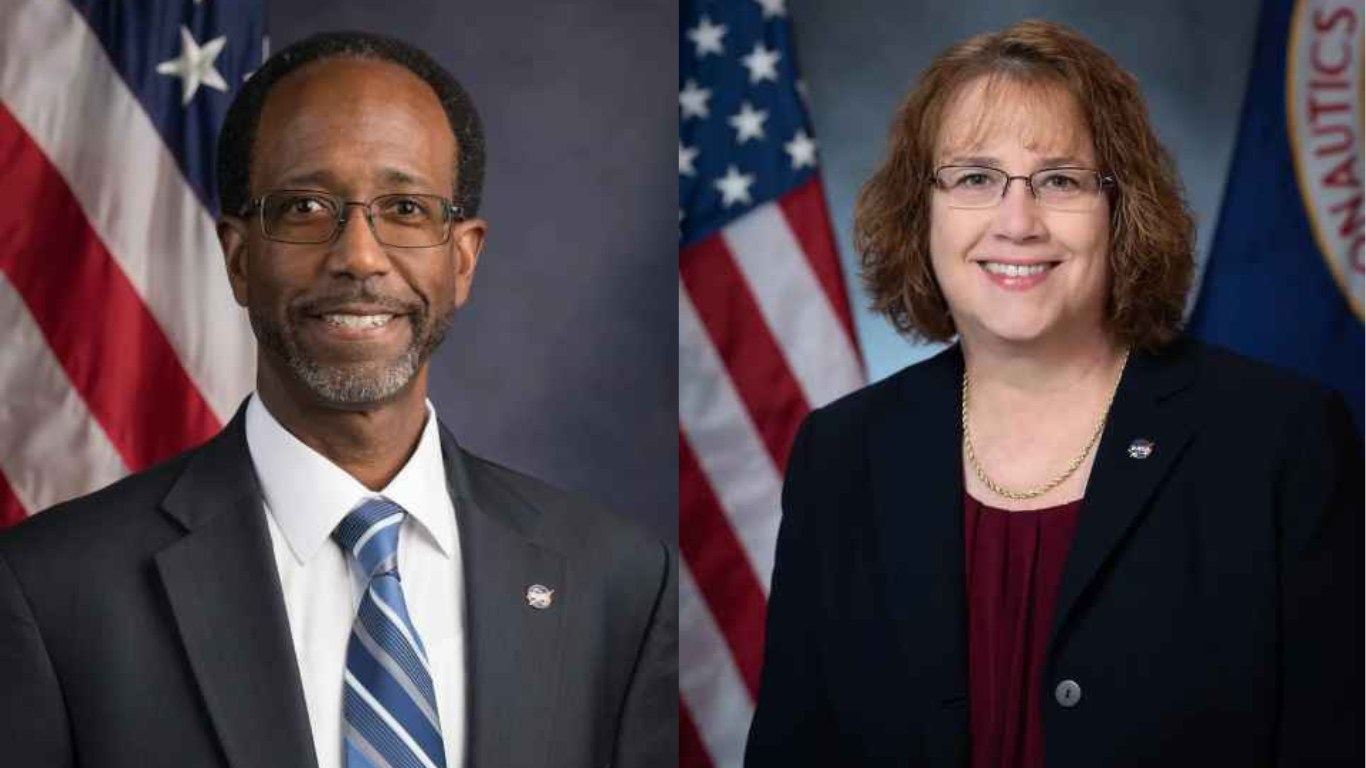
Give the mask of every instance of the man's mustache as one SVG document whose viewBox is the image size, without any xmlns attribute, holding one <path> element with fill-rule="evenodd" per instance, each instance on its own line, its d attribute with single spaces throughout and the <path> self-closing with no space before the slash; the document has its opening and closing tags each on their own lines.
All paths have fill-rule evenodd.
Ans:
<svg viewBox="0 0 1366 768">
<path fill-rule="evenodd" d="M 425 312 L 426 304 L 420 301 L 408 301 L 362 289 L 329 294 L 297 300 L 293 306 L 294 312 L 307 315 L 322 315 L 338 311 L 357 304 L 362 304 L 382 309 L 392 314 L 421 314 Z"/>
</svg>

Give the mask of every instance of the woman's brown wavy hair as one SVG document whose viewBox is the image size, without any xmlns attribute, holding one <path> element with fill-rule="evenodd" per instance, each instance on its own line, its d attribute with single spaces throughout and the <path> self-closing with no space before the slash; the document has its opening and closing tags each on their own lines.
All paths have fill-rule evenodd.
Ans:
<svg viewBox="0 0 1366 768">
<path fill-rule="evenodd" d="M 1092 136 L 1098 170 L 1116 179 L 1111 195 L 1109 264 L 1110 284 L 1106 312 L 1108 328 L 1120 344 L 1153 351 L 1173 340 L 1181 330 L 1185 300 L 1192 281 L 1194 224 L 1172 162 L 1154 134 L 1135 78 L 1120 68 L 1111 57 L 1072 30 L 1052 22 L 1024 21 L 1001 31 L 971 37 L 937 56 L 902 104 L 891 127 L 887 158 L 860 191 L 855 214 L 855 246 L 860 255 L 863 281 L 872 299 L 872 308 L 886 316 L 900 333 L 927 341 L 948 341 L 957 333 L 946 302 L 933 273 L 929 249 L 931 177 L 941 125 L 948 106 L 965 85 L 984 75 L 992 82 L 1062 88 L 1074 98 Z"/>
</svg>

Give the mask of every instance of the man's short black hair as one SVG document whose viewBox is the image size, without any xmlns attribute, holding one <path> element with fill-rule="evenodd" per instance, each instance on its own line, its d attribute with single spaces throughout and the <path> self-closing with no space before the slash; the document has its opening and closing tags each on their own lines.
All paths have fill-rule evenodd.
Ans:
<svg viewBox="0 0 1366 768">
<path fill-rule="evenodd" d="M 349 58 L 385 61 L 404 67 L 429 85 L 434 91 L 446 115 L 455 139 L 457 155 L 453 199 L 467 217 L 476 216 L 479 209 L 484 167 L 484 139 L 482 126 L 476 107 L 463 87 L 449 72 L 422 50 L 397 39 L 365 32 L 330 32 L 314 35 L 297 42 L 274 54 L 247 81 L 230 104 L 217 144 L 217 182 L 221 208 L 224 213 L 241 214 L 251 202 L 250 171 L 256 135 L 262 109 L 269 95 L 279 81 L 308 63 L 335 58 Z"/>
</svg>

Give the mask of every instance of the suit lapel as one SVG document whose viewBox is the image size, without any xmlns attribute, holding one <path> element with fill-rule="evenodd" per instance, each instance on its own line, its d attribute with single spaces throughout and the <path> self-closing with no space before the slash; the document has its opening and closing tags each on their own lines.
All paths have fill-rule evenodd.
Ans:
<svg viewBox="0 0 1366 768">
<path fill-rule="evenodd" d="M 932 765 L 947 765 L 965 762 L 967 742 L 967 691 L 963 497 L 959 384 L 963 362 L 957 345 L 935 357 L 918 372 L 926 378 L 907 381 L 896 394 L 897 402 L 874 428 L 870 448 L 874 503 L 893 623 L 915 680 L 928 682 L 926 697 L 912 705 L 923 710 L 928 722 L 924 734 Z"/>
<path fill-rule="evenodd" d="M 533 540 L 540 510 L 486 468 L 468 459 L 445 427 L 441 431 L 443 455 L 457 512 L 466 587 L 469 765 L 473 768 L 489 766 L 537 766 L 553 764 L 548 751 L 550 729 L 556 719 L 562 629 L 565 611 L 574 609 L 575 596 L 561 555 Z M 534 583 L 554 590 L 550 606 L 543 609 L 531 608 L 525 595 Z"/>
<path fill-rule="evenodd" d="M 243 768 L 296 768 L 317 763 L 284 603 L 257 486 L 246 445 L 243 408 L 220 434 L 200 449 L 162 504 L 165 511 L 185 526 L 186 536 L 157 555 L 156 562 L 189 662 L 229 764 Z"/>
<path fill-rule="evenodd" d="M 1173 396 L 1193 380 L 1197 367 L 1192 344 L 1179 342 L 1161 356 L 1133 354 L 1121 383 L 1100 442 L 1056 599 L 1050 644 L 1053 648 L 1071 617 L 1082 607 L 1089 586 L 1095 581 L 1112 553 L 1138 521 L 1147 504 L 1194 435 L 1198 415 L 1191 412 L 1190 400 Z M 1131 457 L 1130 450 L 1137 440 L 1152 442 L 1151 451 L 1145 456 L 1140 446 Z"/>
<path fill-rule="evenodd" d="M 872 431 L 870 450 L 874 507 L 881 545 L 893 624 L 916 679 L 928 682 L 927 699 L 916 704 L 927 708 L 926 742 L 932 765 L 956 765 L 967 761 L 967 648 L 960 392 L 963 359 L 956 345 L 925 364 L 919 379 L 908 380 L 894 396 L 899 399 Z M 1053 626 L 1054 642 L 1112 552 L 1119 545 L 1190 440 L 1197 420 L 1181 398 L 1172 397 L 1192 381 L 1196 367 L 1190 343 L 1179 343 L 1163 356 L 1135 355 L 1129 364 L 1100 442 L 1081 515 L 1059 589 Z M 1129 459 L 1129 445 L 1138 438 L 1151 441 L 1155 448 L 1146 459 Z"/>
</svg>

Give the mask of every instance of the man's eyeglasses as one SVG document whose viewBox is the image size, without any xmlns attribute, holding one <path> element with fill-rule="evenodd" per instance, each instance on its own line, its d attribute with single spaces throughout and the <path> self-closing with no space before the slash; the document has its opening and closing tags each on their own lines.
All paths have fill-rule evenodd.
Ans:
<svg viewBox="0 0 1366 768">
<path fill-rule="evenodd" d="M 1041 169 L 1027 176 L 1011 176 L 999 169 L 979 166 L 945 165 L 935 171 L 931 179 L 936 187 L 946 195 L 951 207 L 974 209 L 995 207 L 1005 195 L 1011 181 L 1022 180 L 1040 206 L 1059 211 L 1082 212 L 1092 210 L 1100 198 L 1101 191 L 1115 184 L 1114 178 L 1091 169 L 1071 167 Z"/>
<path fill-rule="evenodd" d="M 401 248 L 433 247 L 448 242 L 452 222 L 463 219 L 463 211 L 449 200 L 437 195 L 400 193 L 381 195 L 367 202 L 347 201 L 328 193 L 314 190 L 278 190 L 253 199 L 243 215 L 259 210 L 259 220 L 263 235 L 269 240 L 293 244 L 318 244 L 330 242 L 337 237 L 345 225 L 350 207 L 359 206 L 364 210 L 365 218 L 378 242 L 387 246 Z"/>
</svg>

